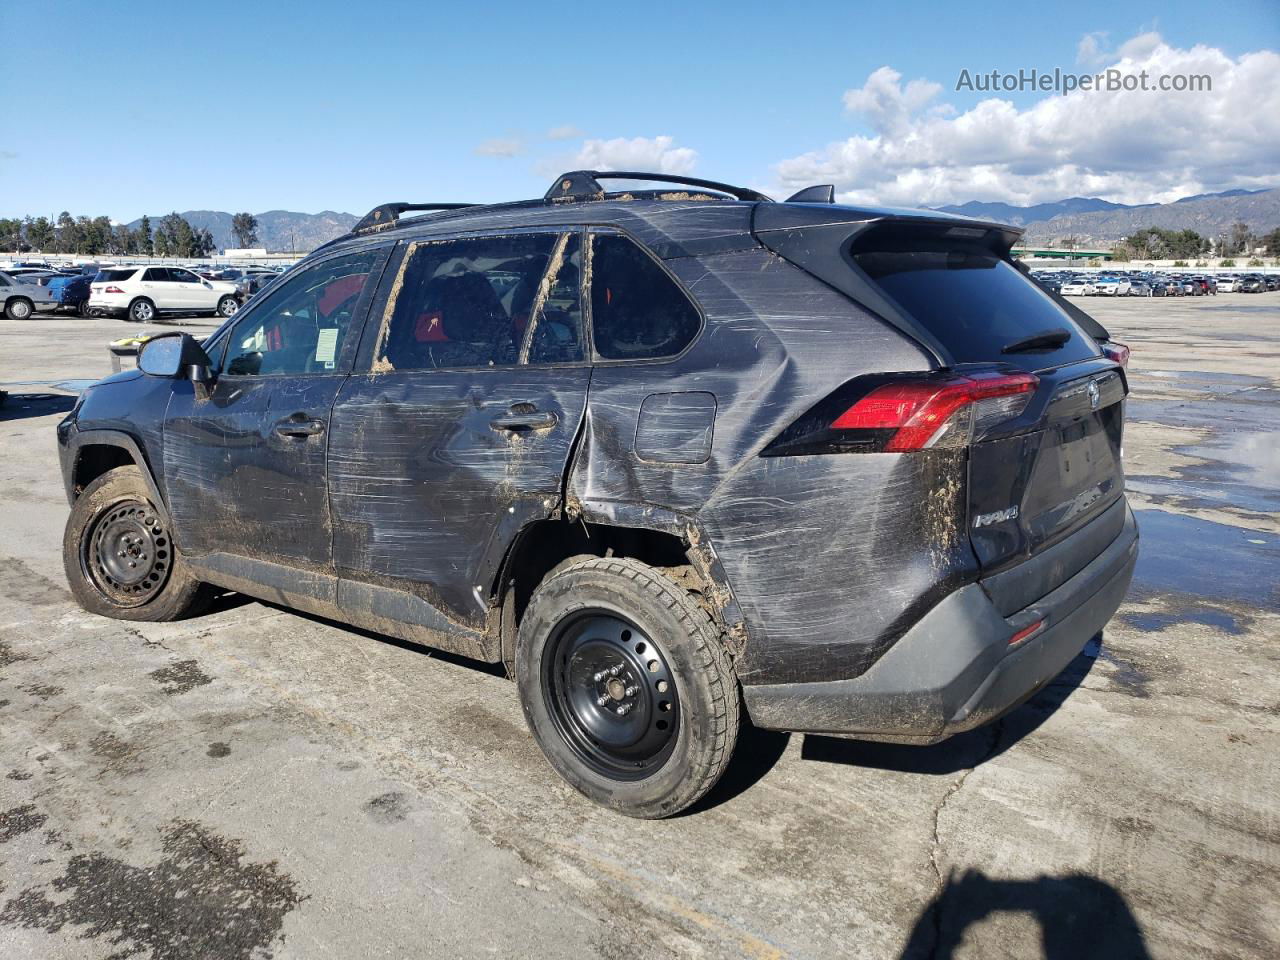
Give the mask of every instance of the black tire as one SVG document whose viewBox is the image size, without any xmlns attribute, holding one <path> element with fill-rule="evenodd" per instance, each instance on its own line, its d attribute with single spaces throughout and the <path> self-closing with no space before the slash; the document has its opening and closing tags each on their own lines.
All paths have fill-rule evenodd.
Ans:
<svg viewBox="0 0 1280 960">
<path fill-rule="evenodd" d="M 114 468 L 93 481 L 74 503 L 63 537 L 63 565 L 73 595 L 85 611 L 118 619 L 140 621 L 170 621 L 197 614 L 204 604 L 208 594 L 191 574 L 174 545 L 165 514 L 154 505 L 142 472 L 133 465 Z"/>
<path fill-rule="evenodd" d="M 12 297 L 6 302 L 4 314 L 11 320 L 27 320 L 34 314 L 34 307 L 32 301 L 23 297 Z"/>
<path fill-rule="evenodd" d="M 126 316 L 130 320 L 136 322 L 150 322 L 156 319 L 156 309 L 154 303 L 146 298 L 138 298 L 130 303 Z"/>
<path fill-rule="evenodd" d="M 235 314 L 239 307 L 239 302 L 234 296 L 226 295 L 221 298 L 218 302 L 216 312 L 219 317 L 227 318 Z"/>
<path fill-rule="evenodd" d="M 91 316 L 92 314 L 88 306 L 88 301 L 85 300 L 76 305 L 76 312 L 78 316 L 86 318 Z"/>
<path fill-rule="evenodd" d="M 534 592 L 519 627 L 516 657 L 516 677 L 527 723 L 550 764 L 570 784 L 593 801 L 629 816 L 650 819 L 672 816 L 700 800 L 720 778 L 732 755 L 740 725 L 740 696 L 733 668 L 716 621 L 686 590 L 655 569 L 634 559 L 592 557 L 550 574 Z"/>
</svg>

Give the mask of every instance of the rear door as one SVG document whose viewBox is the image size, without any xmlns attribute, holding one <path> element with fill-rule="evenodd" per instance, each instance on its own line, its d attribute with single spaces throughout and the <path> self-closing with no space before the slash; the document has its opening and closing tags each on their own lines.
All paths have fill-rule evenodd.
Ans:
<svg viewBox="0 0 1280 960">
<path fill-rule="evenodd" d="M 342 389 L 334 408 L 329 450 L 330 497 L 333 511 L 335 565 L 344 580 L 416 595 L 453 620 L 477 625 L 484 621 L 487 591 L 506 547 L 524 522 L 548 516 L 559 507 L 564 469 L 584 412 L 590 372 L 583 345 L 579 232 L 559 230 L 403 243 L 386 272 L 386 281 L 369 322 L 355 373 Z"/>
<path fill-rule="evenodd" d="M 152 300 L 158 310 L 175 310 L 184 308 L 181 293 L 168 267 L 150 267 L 143 271 L 140 284 L 143 295 Z"/>
</svg>

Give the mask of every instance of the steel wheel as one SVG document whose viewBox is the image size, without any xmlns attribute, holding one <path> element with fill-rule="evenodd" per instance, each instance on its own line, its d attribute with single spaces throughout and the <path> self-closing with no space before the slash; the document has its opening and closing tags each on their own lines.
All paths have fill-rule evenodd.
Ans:
<svg viewBox="0 0 1280 960">
<path fill-rule="evenodd" d="M 146 603 L 162 590 L 170 573 L 172 548 L 167 533 L 149 503 L 130 499 L 113 503 L 99 515 L 82 541 L 81 564 L 86 580 L 108 601 L 118 606 L 138 606 Z"/>
<path fill-rule="evenodd" d="M 633 624 L 613 613 L 588 610 L 561 624 L 544 661 L 542 684 L 548 711 L 563 739 L 580 759 L 603 776 L 618 780 L 637 780 L 649 776 L 669 758 L 678 730 L 680 706 L 674 677 L 662 649 Z"/>
</svg>

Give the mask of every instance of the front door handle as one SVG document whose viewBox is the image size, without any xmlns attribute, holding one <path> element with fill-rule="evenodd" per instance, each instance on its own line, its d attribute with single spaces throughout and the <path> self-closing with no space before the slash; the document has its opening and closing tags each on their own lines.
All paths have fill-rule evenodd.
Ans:
<svg viewBox="0 0 1280 960">
<path fill-rule="evenodd" d="M 554 427 L 558 421 L 557 415 L 552 412 L 542 412 L 534 411 L 525 413 L 509 413 L 493 418 L 490 422 L 493 429 L 514 431 L 529 429 L 534 430 Z"/>
<path fill-rule="evenodd" d="M 318 435 L 324 432 L 325 425 L 321 419 L 307 417 L 303 414 L 296 414 L 275 423 L 274 432 L 278 435 L 291 438 L 305 438 Z"/>
</svg>

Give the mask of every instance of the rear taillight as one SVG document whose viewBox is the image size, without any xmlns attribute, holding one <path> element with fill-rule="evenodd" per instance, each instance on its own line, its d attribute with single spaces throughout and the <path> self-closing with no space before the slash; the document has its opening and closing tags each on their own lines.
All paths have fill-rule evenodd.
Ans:
<svg viewBox="0 0 1280 960">
<path fill-rule="evenodd" d="M 1107 342 L 1100 345 L 1103 354 L 1109 359 L 1123 367 L 1127 368 L 1131 353 L 1130 347 L 1121 343 Z"/>
<path fill-rule="evenodd" d="M 994 426 L 1021 415 L 1040 382 L 1033 373 L 988 371 L 948 377 L 886 377 L 852 381 L 823 401 L 785 431 L 762 452 L 767 456 L 854 452 L 906 452 L 964 447 Z"/>
<path fill-rule="evenodd" d="M 104 291 L 106 293 L 119 294 L 123 294 L 125 291 L 117 286 L 111 285 L 105 288 Z"/>
<path fill-rule="evenodd" d="M 985 429 L 997 422 L 1017 416 L 1025 407 L 1038 383 L 1038 378 L 1028 373 L 990 373 L 939 381 L 910 381 L 884 384 L 857 401 L 831 424 L 834 430 L 894 430 L 883 447 L 886 452 L 903 452 L 940 447 L 964 446 L 972 438 L 975 428 Z"/>
</svg>

